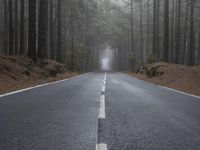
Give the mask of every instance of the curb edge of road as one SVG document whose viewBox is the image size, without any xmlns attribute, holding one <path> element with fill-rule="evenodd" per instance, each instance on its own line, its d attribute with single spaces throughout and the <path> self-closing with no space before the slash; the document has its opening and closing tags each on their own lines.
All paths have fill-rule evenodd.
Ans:
<svg viewBox="0 0 200 150">
<path fill-rule="evenodd" d="M 173 89 L 168 87 L 157 85 L 158 86 L 162 88 L 176 92 L 182 94 L 193 97 L 200 99 L 200 96 L 195 95 L 191 94 L 181 91 Z"/>
<path fill-rule="evenodd" d="M 75 76 L 68 78 L 56 81 L 46 83 L 37 85 L 35 86 L 33 86 L 19 90 L 14 91 L 3 94 L 0 94 L 0 98 L 15 94 L 30 90 L 35 89 L 37 88 L 46 86 L 56 84 L 70 80 L 81 77 L 82 76 L 89 75 L 87 74 L 91 74 L 94 72 L 91 72 L 83 74 L 76 76 Z"/>
<path fill-rule="evenodd" d="M 136 77 L 131 76 L 128 74 L 121 72 L 119 73 L 124 74 L 132 78 L 135 78 L 136 79 L 144 82 L 158 87 L 172 91 L 176 92 L 180 94 L 186 95 L 192 97 L 200 99 L 200 96 L 195 95 L 181 91 L 167 87 L 159 85 L 149 82 L 142 80 Z"/>
</svg>

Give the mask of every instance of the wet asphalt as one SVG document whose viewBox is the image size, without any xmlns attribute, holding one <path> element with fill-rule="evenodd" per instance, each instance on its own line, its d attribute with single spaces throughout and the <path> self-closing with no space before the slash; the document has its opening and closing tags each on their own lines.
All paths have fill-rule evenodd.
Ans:
<svg viewBox="0 0 200 150">
<path fill-rule="evenodd" d="M 0 150 L 95 150 L 96 144 L 103 143 L 107 145 L 108 150 L 200 150 L 200 98 L 190 96 L 173 91 L 148 83 L 118 72 L 107 72 L 107 79 L 105 93 L 105 119 L 98 119 L 100 99 L 104 76 L 104 72 L 95 72 L 83 76 L 77 77 L 67 81 L 37 88 L 30 90 L 3 97 L 0 97 Z"/>
</svg>

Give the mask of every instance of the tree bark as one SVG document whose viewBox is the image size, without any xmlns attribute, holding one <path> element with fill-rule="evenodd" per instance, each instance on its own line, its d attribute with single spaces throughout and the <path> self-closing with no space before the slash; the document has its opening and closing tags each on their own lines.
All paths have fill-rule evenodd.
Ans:
<svg viewBox="0 0 200 150">
<path fill-rule="evenodd" d="M 180 48 L 180 31 L 181 25 L 180 27 L 181 15 L 181 0 L 178 0 L 177 5 L 178 5 L 177 8 L 177 13 L 176 17 L 177 15 L 176 22 L 176 43 L 175 41 L 176 45 L 176 49 L 175 62 L 177 65 L 179 62 Z"/>
<path fill-rule="evenodd" d="M 189 48 L 189 52 L 190 50 L 189 55 L 189 64 L 187 65 L 193 66 L 195 61 L 194 56 L 194 0 L 190 0 L 190 33 Z"/>
<path fill-rule="evenodd" d="M 171 21 L 171 25 L 170 32 L 171 30 L 170 43 L 170 49 L 169 54 L 170 56 L 169 61 L 174 63 L 175 62 L 174 59 L 174 55 L 175 45 L 174 47 L 175 43 L 174 41 L 175 37 L 175 30 L 174 25 L 175 15 L 174 17 L 175 13 L 175 1 L 172 1 L 172 10 Z"/>
<path fill-rule="evenodd" d="M 8 5 L 9 19 L 9 55 L 13 55 L 14 54 L 13 51 L 14 37 L 13 39 L 14 34 L 13 27 L 13 4 L 12 0 L 8 0 Z"/>
<path fill-rule="evenodd" d="M 156 56 L 158 60 L 160 57 L 160 0 L 157 0 L 156 13 Z"/>
<path fill-rule="evenodd" d="M 149 34 L 150 32 L 149 33 L 150 20 L 149 16 L 151 15 L 149 15 L 150 11 L 150 5 L 149 7 L 150 3 L 150 0 L 148 0 L 147 3 L 147 27 L 146 40 L 146 54 L 148 57 L 149 53 Z"/>
<path fill-rule="evenodd" d="M 131 0 L 131 51 L 134 52 L 134 47 L 133 34 L 133 0 Z"/>
<path fill-rule="evenodd" d="M 48 25 L 48 1 L 46 0 L 40 0 L 39 15 L 38 33 L 38 57 L 43 59 L 47 57 L 47 41 Z"/>
<path fill-rule="evenodd" d="M 55 54 L 54 50 L 55 52 L 54 45 L 54 34 L 53 36 L 54 32 L 54 19 L 53 14 L 54 16 L 53 6 L 54 2 L 53 4 L 53 0 L 50 0 L 50 24 L 49 22 L 50 26 L 50 55 L 51 59 L 55 59 Z"/>
<path fill-rule="evenodd" d="M 184 26 L 184 30 L 183 45 L 183 64 L 186 64 L 186 53 L 187 39 L 188 25 L 188 16 L 189 12 L 188 14 L 189 6 L 189 2 L 187 2 L 186 10 L 185 19 Z"/>
<path fill-rule="evenodd" d="M 143 19 L 142 16 L 143 18 L 142 11 L 142 7 L 143 5 L 142 0 L 140 0 L 140 58 L 142 63 L 143 59 Z"/>
<path fill-rule="evenodd" d="M 155 0 L 153 0 L 153 47 L 152 51 L 153 55 L 156 55 L 157 50 L 156 47 L 156 30 L 157 32 L 156 27 L 156 11 L 157 1 Z"/>
<path fill-rule="evenodd" d="M 15 33 L 15 41 L 14 41 L 15 43 L 14 48 L 15 46 L 14 50 L 15 48 L 14 53 L 16 55 L 18 55 L 19 49 L 19 34 L 18 27 L 19 29 L 18 25 L 19 26 L 18 22 L 19 24 L 18 17 L 18 0 L 15 0 L 15 13 L 14 18 L 15 24 L 14 22 L 15 25 L 14 30 L 15 28 L 14 32 L 15 31 L 14 35 Z"/>
<path fill-rule="evenodd" d="M 164 61 L 168 62 L 169 60 L 169 2 L 170 1 L 166 0 L 164 2 L 164 58 L 163 56 L 164 60 Z"/>
<path fill-rule="evenodd" d="M 8 4 L 7 0 L 5 0 L 3 1 L 4 9 L 4 26 L 5 30 L 4 39 L 4 53 L 5 55 L 8 54 L 8 20 L 9 22 L 8 17 Z"/>
<path fill-rule="evenodd" d="M 63 60 L 63 56 L 62 58 L 63 53 L 62 48 L 62 0 L 57 0 L 57 61 L 62 62 Z"/>
<path fill-rule="evenodd" d="M 36 44 L 37 39 L 36 36 L 37 38 L 36 31 L 36 23 L 37 25 L 36 20 L 36 4 L 37 0 L 29 0 L 29 16 L 28 31 L 28 51 L 27 56 L 33 60 L 36 61 L 36 49 L 37 51 Z"/>
<path fill-rule="evenodd" d="M 20 20 L 20 44 L 19 55 L 24 55 L 25 53 L 25 48 L 24 39 L 25 41 L 24 36 L 24 22 L 25 18 L 24 20 L 25 13 L 24 15 L 25 11 L 25 9 L 24 0 L 21 0 L 21 5 Z"/>
</svg>

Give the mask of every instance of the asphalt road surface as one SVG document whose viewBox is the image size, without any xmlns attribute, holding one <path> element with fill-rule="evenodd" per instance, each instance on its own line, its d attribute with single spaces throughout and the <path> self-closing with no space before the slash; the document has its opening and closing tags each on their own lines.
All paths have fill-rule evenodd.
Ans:
<svg viewBox="0 0 200 150">
<path fill-rule="evenodd" d="M 187 95 L 145 82 L 121 73 L 115 72 L 97 72 L 73 78 L 69 80 L 23 91 L 17 93 L 5 95 L 0 95 L 0 150 L 96 150 L 189 150 L 200 150 L 200 98 Z"/>
</svg>

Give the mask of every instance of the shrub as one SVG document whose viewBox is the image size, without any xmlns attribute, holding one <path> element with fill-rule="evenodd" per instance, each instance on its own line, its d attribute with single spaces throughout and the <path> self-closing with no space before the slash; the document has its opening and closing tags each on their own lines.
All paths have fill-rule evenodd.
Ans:
<svg viewBox="0 0 200 150">
<path fill-rule="evenodd" d="M 136 63 L 136 57 L 134 53 L 132 52 L 130 52 L 128 56 L 128 60 L 130 65 L 131 71 L 135 71 Z"/>
<path fill-rule="evenodd" d="M 151 64 L 156 62 L 156 58 L 155 54 L 150 54 L 147 58 L 147 64 Z"/>
</svg>

